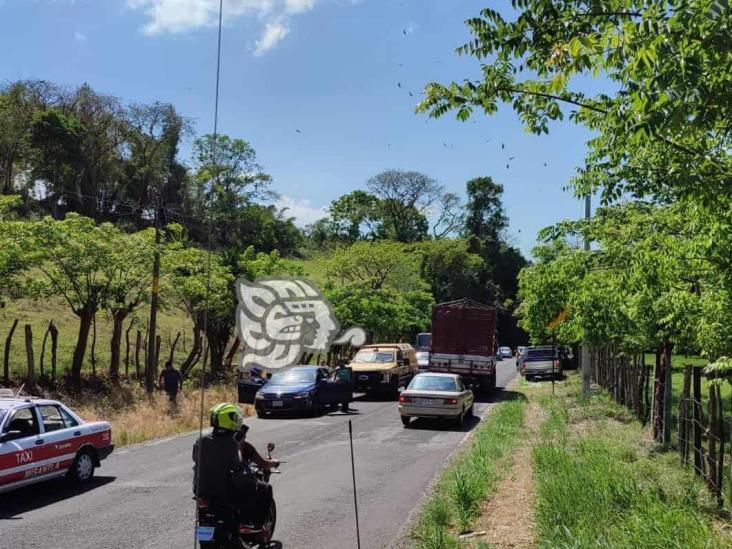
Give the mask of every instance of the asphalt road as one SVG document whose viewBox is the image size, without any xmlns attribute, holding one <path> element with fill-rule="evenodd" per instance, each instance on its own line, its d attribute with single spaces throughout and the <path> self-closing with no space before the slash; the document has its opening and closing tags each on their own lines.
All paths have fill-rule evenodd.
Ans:
<svg viewBox="0 0 732 549">
<path fill-rule="evenodd" d="M 362 547 L 368 549 L 390 547 L 400 535 L 442 464 L 480 420 L 467 421 L 462 431 L 438 422 L 419 420 L 408 429 L 401 427 L 395 403 L 359 400 L 352 405 L 357 412 L 347 415 L 337 411 L 317 418 L 273 419 L 250 419 L 249 439 L 262 451 L 269 440 L 276 444 L 275 456 L 287 462 L 281 466 L 282 474 L 271 477 L 279 513 L 274 546 L 286 549 L 356 548 L 351 466 L 348 440 L 348 418 L 353 422 L 355 460 Z M 116 451 L 99 469 L 93 482 L 81 491 L 59 481 L 42 484 L 0 496 L 0 548 L 31 549 L 193 548 L 194 507 L 191 490 L 191 449 L 196 435 L 186 435 Z M 514 360 L 504 360 L 498 365 L 498 384 L 502 389 L 515 375 Z M 485 414 L 492 403 L 508 395 L 499 388 L 493 396 L 475 405 L 476 417 Z"/>
</svg>

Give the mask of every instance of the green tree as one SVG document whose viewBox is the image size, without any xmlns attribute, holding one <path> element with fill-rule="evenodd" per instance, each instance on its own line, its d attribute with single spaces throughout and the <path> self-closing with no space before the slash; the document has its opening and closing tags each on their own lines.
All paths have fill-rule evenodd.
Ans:
<svg viewBox="0 0 732 549">
<path fill-rule="evenodd" d="M 363 190 L 356 190 L 342 196 L 331 202 L 328 212 L 330 216 L 331 224 L 330 230 L 333 238 L 346 243 L 352 243 L 359 240 L 373 238 L 376 234 L 379 222 L 380 210 L 379 198 Z"/>
<path fill-rule="evenodd" d="M 611 5 L 572 0 L 558 4 L 552 0 L 527 0 L 515 3 L 509 17 L 487 7 L 466 23 L 473 38 L 457 51 L 480 62 L 481 78 L 447 85 L 428 83 L 418 110 L 438 117 L 454 109 L 459 119 L 467 120 L 475 109 L 494 115 L 502 102 L 512 106 L 528 130 L 538 134 L 548 132 L 551 122 L 567 116 L 588 128 L 593 134 L 585 162 L 574 182 L 580 196 L 601 186 L 605 200 L 619 199 L 624 193 L 665 197 L 690 196 L 714 207 L 728 208 L 718 198 L 729 196 L 732 138 L 729 127 L 732 86 L 729 40 L 732 13 L 725 3 L 706 0 L 644 2 L 620 0 Z M 607 80 L 598 92 L 587 75 Z"/>
<path fill-rule="evenodd" d="M 115 263 L 116 248 L 121 239 L 121 232 L 109 223 L 96 225 L 92 219 L 69 213 L 64 221 L 55 221 L 48 217 L 32 225 L 27 243 L 28 259 L 45 276 L 45 291 L 53 295 L 61 296 L 79 319 L 79 331 L 71 366 L 71 382 L 76 388 L 80 386 L 82 369 L 89 333 L 94 317 L 108 298 L 112 281 L 108 275 Z"/>
<path fill-rule="evenodd" d="M 379 199 L 379 205 L 381 222 L 379 236 L 383 238 L 388 238 L 401 242 L 413 242 L 426 238 L 428 227 L 426 215 L 430 207 L 438 201 L 443 193 L 443 188 L 433 179 L 419 172 L 395 170 L 391 169 L 380 173 L 367 180 L 367 187 L 371 194 Z"/>
<path fill-rule="evenodd" d="M 420 259 L 420 275 L 429 285 L 434 298 L 438 302 L 445 302 L 467 297 L 475 299 L 481 299 L 479 292 L 481 275 L 485 269 L 484 260 L 478 255 L 470 252 L 466 241 L 462 239 L 444 239 L 422 242 L 414 245 L 414 252 Z"/>
<path fill-rule="evenodd" d="M 117 241 L 108 243 L 113 246 L 111 261 L 102 267 L 109 282 L 102 306 L 110 313 L 113 323 L 112 336 L 110 346 L 111 356 L 109 368 L 110 379 L 115 383 L 119 380 L 120 348 L 124 321 L 142 305 L 149 300 L 152 281 L 152 272 L 150 267 L 153 263 L 155 250 L 155 234 L 153 228 L 130 235 L 118 234 Z"/>
</svg>

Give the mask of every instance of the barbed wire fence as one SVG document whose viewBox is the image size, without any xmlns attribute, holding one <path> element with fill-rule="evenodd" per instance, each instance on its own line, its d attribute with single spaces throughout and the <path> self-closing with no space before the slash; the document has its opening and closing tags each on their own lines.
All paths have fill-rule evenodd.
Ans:
<svg viewBox="0 0 732 549">
<path fill-rule="evenodd" d="M 676 445 L 681 465 L 692 469 L 697 476 L 704 481 L 720 512 L 726 507 L 732 516 L 732 417 L 724 412 L 732 413 L 732 407 L 725 407 L 721 388 L 728 380 L 713 374 L 705 375 L 703 366 L 685 365 L 683 372 L 683 383 L 672 423 L 676 424 L 677 430 L 671 429 L 671 443 Z M 657 408 L 654 421 L 654 373 L 652 365 L 646 363 L 644 353 L 628 354 L 611 347 L 594 348 L 592 359 L 593 380 L 607 391 L 614 400 L 630 409 L 645 425 L 652 421 L 663 423 L 663 416 Z M 654 426 L 663 430 L 665 426 Z"/>
</svg>

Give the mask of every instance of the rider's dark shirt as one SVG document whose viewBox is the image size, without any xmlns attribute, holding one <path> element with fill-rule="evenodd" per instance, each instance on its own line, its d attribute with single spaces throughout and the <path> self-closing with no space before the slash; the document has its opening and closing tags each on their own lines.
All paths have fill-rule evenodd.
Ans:
<svg viewBox="0 0 732 549">
<path fill-rule="evenodd" d="M 194 494 L 199 475 L 198 471 L 199 445 L 200 441 L 200 490 L 197 494 L 201 497 L 229 502 L 235 500 L 236 494 L 233 477 L 241 474 L 242 466 L 239 455 L 238 445 L 231 432 L 226 432 L 219 434 L 209 434 L 196 441 L 193 449 L 194 471 Z"/>
</svg>

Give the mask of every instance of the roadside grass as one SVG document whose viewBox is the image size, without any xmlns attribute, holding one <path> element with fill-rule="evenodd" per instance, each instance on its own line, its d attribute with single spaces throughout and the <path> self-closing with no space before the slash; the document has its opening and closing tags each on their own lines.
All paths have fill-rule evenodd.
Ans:
<svg viewBox="0 0 732 549">
<path fill-rule="evenodd" d="M 459 547 L 458 534 L 469 531 L 480 512 L 480 505 L 494 490 L 497 482 L 510 464 L 511 453 L 516 445 L 524 418 L 524 398 L 497 403 L 477 429 L 469 443 L 447 466 L 436 483 L 432 494 L 410 533 L 413 546 L 422 549 L 447 549 Z"/>
<path fill-rule="evenodd" d="M 150 400 L 141 389 L 122 388 L 115 394 L 102 396 L 97 394 L 86 394 L 73 400 L 68 399 L 64 401 L 86 421 L 109 421 L 112 426 L 113 443 L 117 446 L 126 446 L 199 429 L 201 399 L 199 390 L 188 390 L 178 394 L 177 402 L 173 407 L 164 394 L 157 392 Z M 217 385 L 206 388 L 204 402 L 204 430 L 209 426 L 207 411 L 215 404 L 223 401 L 237 402 L 236 386 Z M 252 406 L 246 405 L 244 409 L 245 416 L 252 415 L 254 411 Z"/>
<path fill-rule="evenodd" d="M 714 529 L 713 503 L 701 483 L 691 472 L 680 467 L 675 452 L 659 453 L 638 422 L 622 407 L 611 401 L 606 394 L 596 394 L 585 403 L 578 400 L 578 376 L 574 375 L 556 397 L 536 397 L 548 415 L 540 430 L 540 441 L 534 449 L 534 467 L 537 481 L 536 526 L 540 547 L 553 548 L 613 547 L 620 548 L 654 547 L 687 549 L 729 547 L 732 540 Z"/>
</svg>

